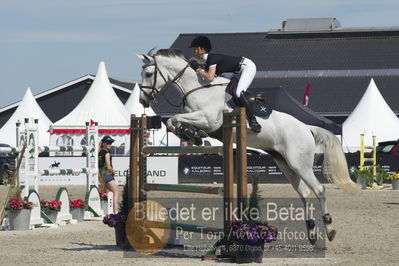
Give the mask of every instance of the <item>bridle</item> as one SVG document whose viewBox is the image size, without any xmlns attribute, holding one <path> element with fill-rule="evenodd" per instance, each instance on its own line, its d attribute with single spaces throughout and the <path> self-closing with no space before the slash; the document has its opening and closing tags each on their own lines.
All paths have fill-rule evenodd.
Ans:
<svg viewBox="0 0 399 266">
<path fill-rule="evenodd" d="M 140 85 L 140 89 L 146 96 L 150 101 L 154 101 L 156 99 L 156 95 L 160 93 L 164 95 L 166 100 L 171 106 L 178 107 L 185 107 L 187 97 L 194 92 L 204 88 L 207 88 L 217 86 L 226 85 L 229 83 L 210 84 L 204 85 L 193 89 L 185 93 L 183 89 L 177 82 L 181 77 L 190 65 L 188 62 L 184 68 L 178 72 L 174 78 L 170 80 L 166 79 L 162 72 L 158 66 L 155 56 L 152 56 L 154 63 L 145 66 L 143 69 L 151 66 L 155 67 L 154 77 L 154 81 L 152 86 Z M 182 103 L 178 105 L 174 104 L 167 99 L 165 92 L 174 84 L 177 86 L 183 96 L 182 99 Z M 156 87 L 157 75 L 158 71 L 161 76 L 165 82 L 165 84 L 159 91 Z M 144 88 L 152 90 L 149 93 L 144 90 Z"/>
<path fill-rule="evenodd" d="M 181 77 L 189 66 L 189 62 L 182 70 L 179 71 L 173 79 L 166 79 L 162 72 L 158 66 L 155 56 L 152 56 L 154 63 L 145 66 L 144 68 L 146 68 L 150 66 L 154 66 L 155 67 L 154 76 L 154 81 L 152 86 L 146 86 L 142 85 L 140 86 L 140 90 L 147 96 L 150 101 L 154 101 L 156 99 L 156 95 L 160 93 L 164 95 L 167 102 L 171 105 L 175 107 L 179 107 L 182 105 L 176 105 L 170 102 L 166 96 L 166 92 L 172 85 L 176 85 L 182 93 L 183 94 L 184 94 L 183 90 L 179 84 L 177 82 Z M 165 82 L 165 84 L 162 88 L 158 90 L 156 87 L 157 77 L 157 73 L 159 73 L 162 78 Z M 143 90 L 145 88 L 152 90 L 148 93 L 147 91 Z"/>
</svg>

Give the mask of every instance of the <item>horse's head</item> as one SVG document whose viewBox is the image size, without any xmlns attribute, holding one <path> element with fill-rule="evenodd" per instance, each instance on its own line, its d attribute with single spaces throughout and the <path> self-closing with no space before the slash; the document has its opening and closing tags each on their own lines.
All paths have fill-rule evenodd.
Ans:
<svg viewBox="0 0 399 266">
<path fill-rule="evenodd" d="M 145 107 L 149 107 L 150 103 L 154 100 L 156 95 L 159 91 L 156 86 L 161 84 L 160 75 L 156 75 L 158 74 L 155 58 L 154 56 L 142 54 L 143 55 L 137 55 L 143 62 L 142 70 L 141 74 L 142 78 L 142 83 L 140 87 L 141 92 L 140 93 L 140 103 Z"/>
<path fill-rule="evenodd" d="M 171 49 L 163 49 L 165 50 L 160 50 L 154 55 L 145 54 L 137 55 L 143 62 L 142 70 L 141 74 L 142 78 L 142 82 L 140 96 L 140 102 L 144 107 L 148 107 L 155 98 L 157 94 L 175 84 L 177 84 L 177 80 L 181 77 L 188 66 L 187 62 L 183 54 L 179 51 Z"/>
</svg>

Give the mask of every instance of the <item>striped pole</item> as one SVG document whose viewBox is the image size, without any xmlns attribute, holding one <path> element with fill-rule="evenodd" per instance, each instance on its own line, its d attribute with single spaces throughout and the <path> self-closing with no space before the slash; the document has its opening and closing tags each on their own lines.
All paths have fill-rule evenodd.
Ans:
<svg viewBox="0 0 399 266">
<path fill-rule="evenodd" d="M 85 174 L 89 173 L 89 168 L 80 168 L 76 169 L 53 169 L 39 170 L 39 175 L 43 176 L 58 175 L 65 175 L 78 174 L 85 173 Z"/>
<path fill-rule="evenodd" d="M 144 184 L 144 190 L 147 191 L 165 191 L 184 192 L 201 193 L 208 194 L 223 195 L 223 188 L 219 187 L 211 187 L 203 186 L 189 185 L 167 184 Z"/>
<path fill-rule="evenodd" d="M 13 153 L 15 154 L 20 152 L 21 150 L 21 148 L 19 147 L 0 147 L 0 153 Z"/>
<path fill-rule="evenodd" d="M 87 146 L 39 146 L 38 148 L 40 152 L 71 152 L 75 151 L 80 152 L 87 152 Z"/>
<path fill-rule="evenodd" d="M 176 153 L 190 153 L 211 154 L 215 154 L 222 155 L 223 151 L 223 147 L 219 147 L 197 146 L 186 147 L 176 146 L 163 146 L 159 147 L 155 146 L 146 146 L 141 151 L 145 154 L 149 154 Z"/>
</svg>

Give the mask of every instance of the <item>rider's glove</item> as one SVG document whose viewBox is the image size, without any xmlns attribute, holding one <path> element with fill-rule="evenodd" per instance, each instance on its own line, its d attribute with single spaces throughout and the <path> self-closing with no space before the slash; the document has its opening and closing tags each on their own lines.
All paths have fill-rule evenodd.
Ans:
<svg viewBox="0 0 399 266">
<path fill-rule="evenodd" d="M 192 58 L 192 59 L 189 60 L 189 64 L 191 68 L 195 71 L 197 71 L 197 69 L 204 67 L 199 63 L 197 59 Z"/>
</svg>

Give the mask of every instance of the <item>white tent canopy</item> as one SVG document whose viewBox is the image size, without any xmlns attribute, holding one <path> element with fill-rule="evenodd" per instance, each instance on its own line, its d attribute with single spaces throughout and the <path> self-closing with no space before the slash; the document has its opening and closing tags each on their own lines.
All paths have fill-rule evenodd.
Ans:
<svg viewBox="0 0 399 266">
<path fill-rule="evenodd" d="M 85 123 L 91 120 L 98 122 L 100 128 L 108 128 L 112 129 L 125 128 L 129 126 L 128 112 L 114 91 L 109 81 L 104 62 L 100 62 L 95 79 L 84 98 L 81 101 L 68 115 L 55 123 L 52 127 L 56 129 L 63 128 L 84 127 Z"/>
<path fill-rule="evenodd" d="M 16 146 L 16 123 L 20 121 L 21 125 L 19 130 L 21 133 L 24 129 L 24 118 L 34 119 L 38 119 L 39 137 L 39 145 L 49 145 L 49 128 L 52 123 L 40 107 L 34 98 L 32 94 L 30 89 L 28 88 L 22 100 L 13 114 L 0 130 L 0 142 L 7 144 L 11 146 Z"/>
<path fill-rule="evenodd" d="M 51 126 L 51 136 L 50 143 L 57 146 L 66 145 L 73 145 L 77 146 L 86 144 L 85 135 L 85 123 L 91 121 L 98 122 L 99 134 L 99 138 L 105 135 L 112 135 L 115 140 L 113 146 L 116 150 L 115 153 L 120 154 L 124 154 L 126 145 L 128 144 L 130 130 L 129 129 L 130 124 L 129 115 L 126 109 L 114 91 L 109 81 L 104 62 L 100 62 L 98 68 L 95 79 L 84 97 L 78 105 L 66 116 Z"/>
<path fill-rule="evenodd" d="M 359 149 L 360 145 L 360 134 L 365 134 L 364 145 L 368 146 L 372 146 L 372 136 L 375 135 L 377 142 L 392 140 L 395 140 L 399 138 L 399 120 L 395 114 L 385 101 L 378 89 L 373 79 L 371 79 L 368 87 L 358 104 L 350 115 L 343 124 L 343 143 L 344 149 L 348 148 L 351 151 L 355 151 Z"/>
<path fill-rule="evenodd" d="M 132 92 L 125 104 L 125 106 L 129 114 L 134 114 L 137 116 L 142 116 L 140 115 L 145 114 L 148 116 L 152 116 L 156 115 L 152 108 L 144 108 L 142 104 L 139 102 L 140 96 L 140 89 L 138 84 L 136 83 Z"/>
</svg>

